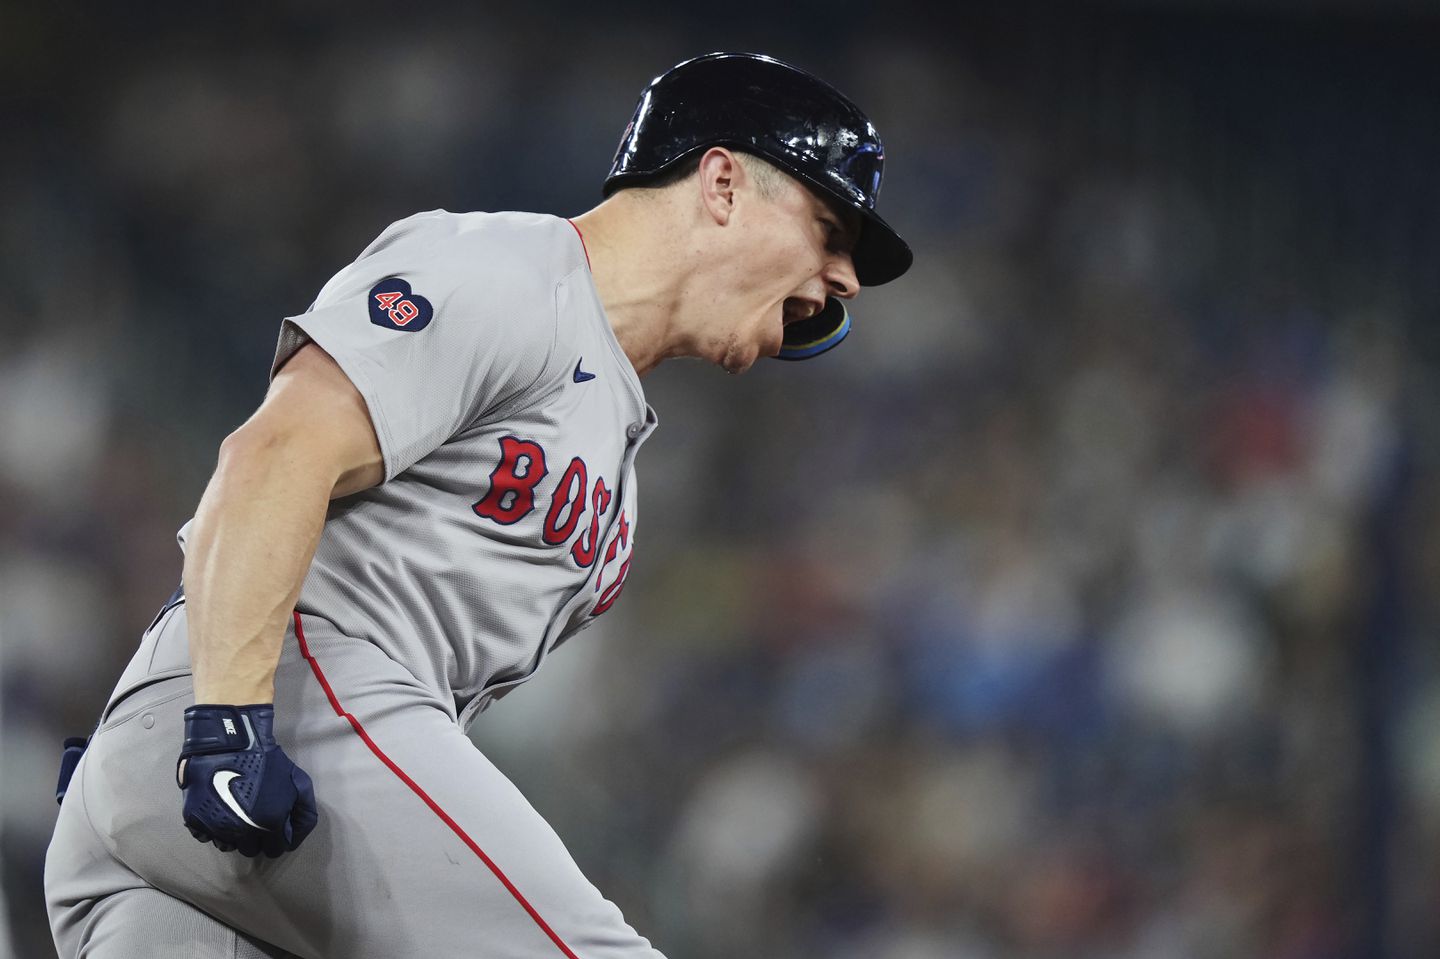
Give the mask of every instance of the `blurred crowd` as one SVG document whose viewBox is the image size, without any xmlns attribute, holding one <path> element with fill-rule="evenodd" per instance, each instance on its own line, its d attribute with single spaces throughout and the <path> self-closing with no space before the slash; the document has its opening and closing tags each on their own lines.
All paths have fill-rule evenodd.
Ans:
<svg viewBox="0 0 1440 959">
<path fill-rule="evenodd" d="M 1440 573 L 1436 350 L 1440 293 L 1440 137 L 1424 94 L 1440 76 L 1435 22 L 1145 12 L 1021 13 L 990 3 L 932 24 L 869 10 L 813 30 L 814 4 L 770 15 L 763 31 L 716 33 L 681 15 L 626 29 L 561 3 L 573 26 L 444 4 L 411 24 L 360 14 L 339 27 L 317 12 L 280 22 L 191 23 L 164 4 L 158 12 L 15 11 L 6 32 L 7 117 L 25 133 L 0 159 L 0 334 L 0 793 L 5 905 L 17 956 L 50 956 L 39 887 L 60 738 L 87 730 L 136 640 L 179 576 L 174 533 L 194 508 L 221 439 L 259 402 L 278 325 L 389 222 L 418 209 L 533 209 L 572 215 L 590 206 L 634 97 L 653 73 L 711 47 L 762 48 L 829 77 L 873 114 L 891 154 L 880 208 L 918 251 L 912 275 L 860 296 L 851 340 L 814 364 L 768 364 L 737 380 L 691 363 L 662 368 L 645 381 L 662 426 L 639 461 L 645 522 L 624 600 L 524 688 L 481 716 L 471 733 L 555 826 L 587 873 L 668 956 L 858 959 L 1330 959 L 1440 954 L 1440 650 L 1431 584 Z"/>
</svg>

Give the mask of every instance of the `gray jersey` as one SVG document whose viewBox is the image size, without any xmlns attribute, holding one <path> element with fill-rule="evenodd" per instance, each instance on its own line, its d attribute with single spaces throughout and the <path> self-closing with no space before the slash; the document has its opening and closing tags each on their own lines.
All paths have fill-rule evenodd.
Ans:
<svg viewBox="0 0 1440 959">
<path fill-rule="evenodd" d="M 313 341 L 335 359 L 364 398 L 383 453 L 385 482 L 333 504 L 296 608 L 329 621 L 343 634 L 373 642 L 427 686 L 453 702 L 462 726 L 492 697 L 528 678 L 556 645 L 591 623 L 617 599 L 629 569 L 637 518 L 634 455 L 656 424 L 634 369 L 618 344 L 597 296 L 581 237 L 569 221 L 547 215 L 430 212 L 396 222 L 325 286 L 310 311 L 284 320 L 272 374 L 303 344 Z"/>
</svg>

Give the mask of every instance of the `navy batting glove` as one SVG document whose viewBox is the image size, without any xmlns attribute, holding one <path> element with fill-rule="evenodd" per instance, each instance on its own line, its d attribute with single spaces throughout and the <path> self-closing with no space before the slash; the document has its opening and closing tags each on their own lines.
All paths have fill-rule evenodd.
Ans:
<svg viewBox="0 0 1440 959">
<path fill-rule="evenodd" d="M 184 795 L 183 812 L 185 824 L 198 841 L 213 842 L 222 851 L 236 850 L 249 858 L 263 851 L 270 858 L 298 847 L 319 820 L 311 778 L 288 758 L 273 737 L 273 705 L 195 705 L 184 711 L 185 736 L 177 769 L 177 781 Z"/>
</svg>

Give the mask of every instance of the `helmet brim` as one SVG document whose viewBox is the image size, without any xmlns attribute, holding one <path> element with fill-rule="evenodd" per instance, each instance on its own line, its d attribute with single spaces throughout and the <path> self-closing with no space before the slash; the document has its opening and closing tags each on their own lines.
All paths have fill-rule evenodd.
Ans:
<svg viewBox="0 0 1440 959">
<path fill-rule="evenodd" d="M 907 242 L 873 209 L 856 201 L 850 196 L 803 170 L 788 168 L 782 162 L 781 170 L 795 177 L 826 199 L 859 214 L 862 220 L 861 230 L 852 253 L 857 279 L 862 287 L 881 285 L 898 278 L 908 271 L 913 264 L 913 253 Z M 774 157 L 763 157 L 773 161 Z"/>
<path fill-rule="evenodd" d="M 910 247 L 886 221 L 871 210 L 859 208 L 864 223 L 852 255 L 858 280 L 862 286 L 874 286 L 884 284 L 900 277 L 910 269 L 913 263 L 913 253 Z"/>
</svg>

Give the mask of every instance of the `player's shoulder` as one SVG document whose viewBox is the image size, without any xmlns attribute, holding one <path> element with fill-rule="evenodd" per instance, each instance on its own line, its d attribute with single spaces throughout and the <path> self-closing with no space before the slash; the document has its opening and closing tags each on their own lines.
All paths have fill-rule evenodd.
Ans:
<svg viewBox="0 0 1440 959">
<path fill-rule="evenodd" d="M 563 218 L 533 213 L 455 213 L 434 209 L 393 222 L 351 263 L 338 272 L 324 285 L 311 309 L 364 302 L 373 322 L 383 327 L 403 321 L 407 331 L 431 328 L 466 332 L 503 323 L 511 339 L 524 339 L 535 349 L 545 349 L 556 335 L 556 289 L 563 279 L 585 264 L 585 253 L 573 226 Z M 428 312 L 437 320 L 417 325 L 390 317 L 381 309 L 405 297 L 420 314 Z"/>
<path fill-rule="evenodd" d="M 538 285 L 536 289 L 547 287 L 585 263 L 583 249 L 574 228 L 567 220 L 553 215 L 523 212 L 452 212 L 437 209 L 414 214 L 391 224 L 362 252 L 359 262 L 373 257 L 396 261 L 413 260 L 455 269 L 458 275 L 491 289 Z"/>
</svg>

